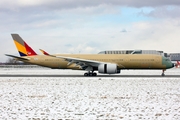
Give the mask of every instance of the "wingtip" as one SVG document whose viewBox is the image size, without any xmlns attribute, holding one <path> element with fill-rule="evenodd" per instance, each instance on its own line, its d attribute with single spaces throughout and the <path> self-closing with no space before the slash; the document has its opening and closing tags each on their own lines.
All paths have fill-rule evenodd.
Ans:
<svg viewBox="0 0 180 120">
<path fill-rule="evenodd" d="M 45 51 L 41 49 L 38 49 L 45 55 L 51 55 Z"/>
<path fill-rule="evenodd" d="M 8 54 L 3 54 L 6 56 L 11 56 Z"/>
</svg>

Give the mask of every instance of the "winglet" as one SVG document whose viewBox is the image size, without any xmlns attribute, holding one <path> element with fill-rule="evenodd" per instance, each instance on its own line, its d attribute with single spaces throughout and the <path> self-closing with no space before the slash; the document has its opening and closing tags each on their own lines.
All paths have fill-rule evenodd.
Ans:
<svg viewBox="0 0 180 120">
<path fill-rule="evenodd" d="M 45 51 L 41 49 L 38 49 L 45 55 L 51 55 Z"/>
<path fill-rule="evenodd" d="M 17 49 L 21 57 L 22 56 L 30 56 L 37 55 L 35 51 L 21 38 L 18 34 L 11 34 Z"/>
</svg>

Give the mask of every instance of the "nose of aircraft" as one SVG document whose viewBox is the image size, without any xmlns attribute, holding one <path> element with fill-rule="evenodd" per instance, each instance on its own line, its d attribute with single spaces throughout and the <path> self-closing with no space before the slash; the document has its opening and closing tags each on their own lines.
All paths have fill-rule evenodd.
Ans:
<svg viewBox="0 0 180 120">
<path fill-rule="evenodd" d="M 173 62 L 169 59 L 165 57 L 163 57 L 163 64 L 166 65 L 166 69 L 172 68 L 176 65 L 173 63 L 171 63 Z"/>
</svg>

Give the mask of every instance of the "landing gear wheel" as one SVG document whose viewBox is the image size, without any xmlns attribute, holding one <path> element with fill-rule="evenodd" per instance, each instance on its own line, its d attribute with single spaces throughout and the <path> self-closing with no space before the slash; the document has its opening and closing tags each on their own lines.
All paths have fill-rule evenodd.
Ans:
<svg viewBox="0 0 180 120">
<path fill-rule="evenodd" d="M 162 72 L 161 76 L 165 76 L 164 72 L 166 71 L 164 70 L 162 70 Z"/>
<path fill-rule="evenodd" d="M 93 73 L 89 73 L 89 76 L 93 76 Z"/>
<path fill-rule="evenodd" d="M 162 72 L 161 76 L 165 76 L 164 72 L 163 74 Z"/>
<path fill-rule="evenodd" d="M 97 73 L 92 72 L 94 73 L 87 72 L 89 73 L 84 73 L 84 76 L 97 76 Z"/>
<path fill-rule="evenodd" d="M 89 76 L 89 74 L 88 73 L 84 73 L 84 76 Z"/>
<path fill-rule="evenodd" d="M 97 73 L 93 73 L 93 76 L 97 76 Z"/>
</svg>

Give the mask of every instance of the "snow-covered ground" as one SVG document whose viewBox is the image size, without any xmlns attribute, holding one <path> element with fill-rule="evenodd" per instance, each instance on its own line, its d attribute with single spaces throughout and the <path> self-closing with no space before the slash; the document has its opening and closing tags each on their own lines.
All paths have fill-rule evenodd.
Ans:
<svg viewBox="0 0 180 120">
<path fill-rule="evenodd" d="M 114 77 L 110 78 L 102 77 L 81 77 L 77 78 L 69 77 L 51 77 L 53 78 L 45 77 L 24 77 L 26 78 L 18 77 L 13 78 L 11 77 L 0 77 L 0 119 L 5 120 L 17 119 L 18 120 L 38 120 L 47 119 L 51 120 L 62 119 L 93 119 L 133 119 L 135 120 L 140 119 L 179 120 L 180 118 L 180 78 L 144 78 L 146 77 L 138 78 Z M 54 70 L 42 68 L 38 69 L 35 68 L 31 69 L 22 69 L 4 68 L 0 68 L 0 74 L 83 74 L 85 71 L 58 70 Z M 129 74 L 139 74 L 156 75 L 161 74 L 161 71 L 137 71 L 133 70 L 129 71 L 122 71 L 122 75 Z M 166 70 L 166 75 L 179 75 L 180 71 L 179 69 Z"/>
</svg>

